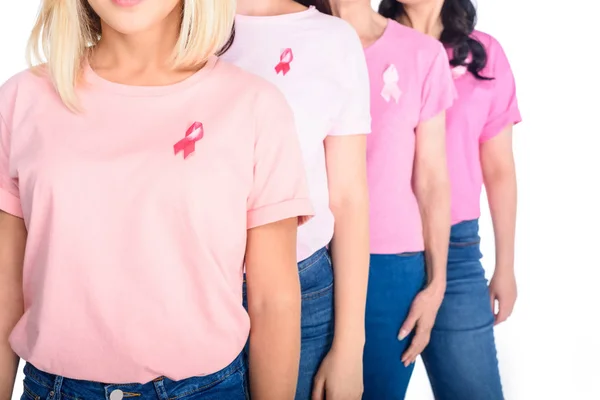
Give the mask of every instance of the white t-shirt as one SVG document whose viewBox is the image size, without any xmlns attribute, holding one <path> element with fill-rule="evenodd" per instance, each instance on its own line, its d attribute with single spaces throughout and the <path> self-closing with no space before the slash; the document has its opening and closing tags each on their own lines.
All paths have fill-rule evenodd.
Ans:
<svg viewBox="0 0 600 400">
<path fill-rule="evenodd" d="M 341 19 L 323 14 L 312 7 L 306 11 L 278 16 L 237 16 L 235 39 L 232 46 L 222 58 L 262 77 L 277 85 L 283 93 L 293 110 L 304 159 L 311 199 L 316 213 L 314 218 L 298 229 L 298 261 L 305 259 L 329 243 L 333 235 L 334 219 L 330 209 L 324 146 L 324 139 L 329 135 L 341 136 L 369 133 L 371 128 L 369 78 L 363 49 L 357 34 L 351 26 Z"/>
</svg>

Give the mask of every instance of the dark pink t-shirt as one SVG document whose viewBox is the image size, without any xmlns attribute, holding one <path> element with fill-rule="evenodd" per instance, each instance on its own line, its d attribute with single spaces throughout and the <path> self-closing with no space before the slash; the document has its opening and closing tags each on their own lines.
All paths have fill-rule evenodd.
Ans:
<svg viewBox="0 0 600 400">
<path fill-rule="evenodd" d="M 367 160 L 370 203 L 370 228 L 371 254 L 393 254 L 424 249 L 421 217 L 417 201 L 411 184 L 415 151 L 415 130 L 420 122 L 428 120 L 446 110 L 452 103 L 456 94 L 446 51 L 440 42 L 417 31 L 390 20 L 382 37 L 365 50 L 369 72 L 371 91 L 372 134 L 368 136 Z"/>
<path fill-rule="evenodd" d="M 476 219 L 480 216 L 480 200 L 483 181 L 479 150 L 480 144 L 496 136 L 507 126 L 520 122 L 521 118 L 517 103 L 515 81 L 507 58 L 500 44 L 491 35 L 476 31 L 472 34 L 482 43 L 487 52 L 487 64 L 480 74 L 494 79 L 489 81 L 479 80 L 459 67 L 454 70 L 454 80 L 458 95 L 458 99 L 446 113 L 447 123 L 447 153 L 452 192 L 452 223 Z M 452 49 L 447 49 L 450 59 L 452 56 Z"/>
</svg>

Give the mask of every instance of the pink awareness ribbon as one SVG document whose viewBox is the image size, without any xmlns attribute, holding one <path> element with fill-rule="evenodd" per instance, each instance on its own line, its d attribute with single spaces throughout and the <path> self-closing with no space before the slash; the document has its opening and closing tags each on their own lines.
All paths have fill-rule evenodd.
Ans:
<svg viewBox="0 0 600 400">
<path fill-rule="evenodd" d="M 456 79 L 462 76 L 468 71 L 468 67 L 467 66 L 472 62 L 472 58 L 470 54 L 465 61 L 466 65 L 459 65 L 452 68 L 451 70 L 453 78 Z"/>
<path fill-rule="evenodd" d="M 290 70 L 290 64 L 293 60 L 293 54 L 291 49 L 289 48 L 285 48 L 287 49 L 282 50 L 280 57 L 280 61 L 275 67 L 276 74 L 279 74 L 280 72 L 285 76 Z"/>
<path fill-rule="evenodd" d="M 456 79 L 460 77 L 466 73 L 467 71 L 467 66 L 463 65 L 459 65 L 452 68 L 452 75 L 454 79 Z"/>
<path fill-rule="evenodd" d="M 381 92 L 381 96 L 388 102 L 393 98 L 397 104 L 401 95 L 401 91 L 398 86 L 399 77 L 398 72 L 394 64 L 392 64 L 384 71 L 383 76 L 384 86 Z"/>
<path fill-rule="evenodd" d="M 183 158 L 185 159 L 195 151 L 195 143 L 201 139 L 202 139 L 204 135 L 203 124 L 199 122 L 194 122 L 187 130 L 184 138 L 178 141 L 174 146 L 174 151 L 175 155 L 176 155 L 183 150 Z"/>
</svg>

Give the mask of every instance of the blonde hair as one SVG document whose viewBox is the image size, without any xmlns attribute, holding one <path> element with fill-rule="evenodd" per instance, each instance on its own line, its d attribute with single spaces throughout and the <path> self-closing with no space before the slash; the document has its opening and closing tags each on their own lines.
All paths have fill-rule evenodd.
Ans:
<svg viewBox="0 0 600 400">
<path fill-rule="evenodd" d="M 78 111 L 78 102 L 76 91 L 84 62 L 90 48 L 97 44 L 101 36 L 100 18 L 91 8 L 86 0 L 42 0 L 42 4 L 28 43 L 27 60 L 31 67 L 43 63 L 61 99 L 68 108 L 74 111 Z M 180 35 L 174 51 L 173 57 L 174 67 L 191 67 L 200 65 L 217 52 L 226 44 L 231 34 L 235 12 L 235 0 L 183 0 L 183 9 Z"/>
</svg>

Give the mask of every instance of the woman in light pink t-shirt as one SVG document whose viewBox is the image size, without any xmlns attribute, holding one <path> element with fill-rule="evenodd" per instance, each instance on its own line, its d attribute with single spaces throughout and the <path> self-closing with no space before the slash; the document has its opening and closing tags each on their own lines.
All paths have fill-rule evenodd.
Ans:
<svg viewBox="0 0 600 400">
<path fill-rule="evenodd" d="M 470 0 L 383 0 L 379 9 L 383 15 L 397 20 L 441 41 L 447 49 L 458 95 L 457 100 L 447 113 L 447 155 L 452 194 L 451 201 L 452 225 L 449 248 L 447 272 L 447 287 L 444 300 L 438 314 L 429 344 L 422 356 L 437 400 L 461 400 L 470 399 L 503 400 L 503 396 L 494 339 L 493 327 L 510 317 L 516 298 L 516 287 L 514 271 L 514 242 L 516 215 L 516 182 L 512 148 L 512 127 L 521 120 L 516 98 L 515 83 L 508 60 L 500 45 L 493 37 L 475 30 L 476 10 Z M 496 250 L 496 263 L 494 275 L 488 287 L 480 258 L 478 226 L 480 195 L 484 183 L 494 226 Z"/>
<path fill-rule="evenodd" d="M 47 64 L 17 74 L 0 87 L 0 357 L 0 399 L 11 397 L 18 357 L 26 360 L 23 399 L 233 399 L 247 399 L 246 374 L 242 353 L 251 328 L 251 393 L 256 399 L 291 400 L 295 392 L 300 347 L 300 290 L 296 267 L 296 227 L 313 214 L 292 113 L 283 95 L 271 84 L 216 57 L 231 36 L 235 9 L 235 0 L 44 0 L 30 43 L 35 54 L 41 41 Z M 247 313 L 241 303 L 244 261 L 250 294 Z"/>
</svg>

